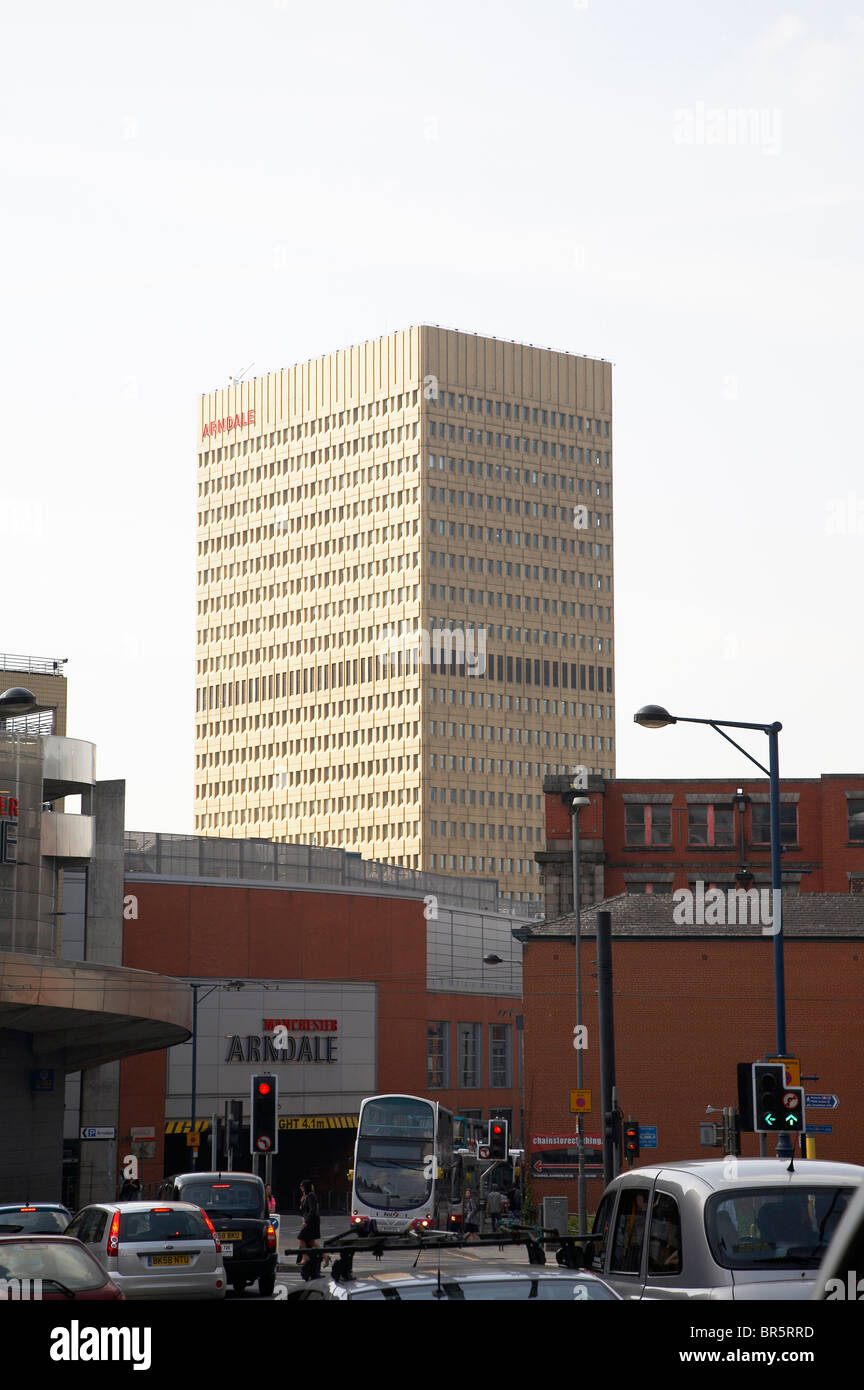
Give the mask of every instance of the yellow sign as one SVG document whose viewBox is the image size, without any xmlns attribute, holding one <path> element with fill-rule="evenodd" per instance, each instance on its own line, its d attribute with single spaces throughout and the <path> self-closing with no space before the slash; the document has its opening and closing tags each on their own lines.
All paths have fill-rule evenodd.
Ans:
<svg viewBox="0 0 864 1390">
<path fill-rule="evenodd" d="M 570 1113 L 581 1114 L 590 1114 L 592 1111 L 592 1092 L 588 1089 L 577 1089 L 569 1091 L 569 1105 Z"/>
<path fill-rule="evenodd" d="M 198 1148 L 200 1144 L 200 1134 L 196 1132 L 186 1132 L 186 1146 L 192 1148 Z"/>
<path fill-rule="evenodd" d="M 790 1087 L 801 1087 L 801 1066 L 800 1059 L 790 1056 L 772 1056 L 767 1059 L 771 1063 L 783 1063 L 785 1067 L 785 1086 Z"/>
<path fill-rule="evenodd" d="M 337 1129 L 356 1129 L 359 1121 L 359 1115 L 311 1115 L 301 1116 L 279 1117 L 279 1131 L 307 1131 Z"/>
</svg>

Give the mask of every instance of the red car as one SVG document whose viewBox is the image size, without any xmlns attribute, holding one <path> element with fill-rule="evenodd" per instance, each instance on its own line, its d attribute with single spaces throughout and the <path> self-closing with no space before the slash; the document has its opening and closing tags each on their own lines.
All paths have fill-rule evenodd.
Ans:
<svg viewBox="0 0 864 1390">
<path fill-rule="evenodd" d="M 123 1300 L 124 1295 L 102 1267 L 81 1242 L 71 1237 L 44 1234 L 32 1235 L 0 1235 L 0 1301 L 38 1301 Z"/>
</svg>

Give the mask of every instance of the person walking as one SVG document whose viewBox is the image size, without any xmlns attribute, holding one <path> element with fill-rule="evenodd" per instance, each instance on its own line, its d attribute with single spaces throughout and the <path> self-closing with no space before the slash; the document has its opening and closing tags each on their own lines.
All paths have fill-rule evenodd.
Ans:
<svg viewBox="0 0 864 1390">
<path fill-rule="evenodd" d="M 518 1182 L 515 1182 L 508 1195 L 508 1199 L 511 1216 L 517 1223 L 520 1221 L 522 1213 L 522 1194 Z"/>
<path fill-rule="evenodd" d="M 268 1213 L 275 1213 L 277 1210 L 277 1204 L 270 1185 L 265 1185 L 265 1196 Z"/>
<path fill-rule="evenodd" d="M 479 1209 L 476 1201 L 470 1189 L 466 1188 L 464 1194 L 464 1215 L 463 1220 L 464 1230 L 469 1241 L 477 1236 L 479 1229 L 478 1219 L 479 1215 Z"/>
<path fill-rule="evenodd" d="M 498 1224 L 501 1218 L 503 1205 L 503 1197 L 501 1192 L 497 1189 L 493 1189 L 488 1192 L 486 1200 L 486 1213 L 490 1220 L 493 1233 L 498 1230 Z"/>
<path fill-rule="evenodd" d="M 305 1249 L 317 1248 L 317 1243 L 320 1238 L 320 1210 L 318 1198 L 311 1180 L 303 1179 L 300 1185 L 300 1213 L 303 1223 L 298 1238 L 299 1245 Z M 308 1255 L 302 1254 L 299 1259 L 303 1279 L 309 1277 L 306 1268 L 309 1261 Z M 329 1257 L 325 1257 L 323 1261 L 324 1267 L 330 1263 Z"/>
</svg>

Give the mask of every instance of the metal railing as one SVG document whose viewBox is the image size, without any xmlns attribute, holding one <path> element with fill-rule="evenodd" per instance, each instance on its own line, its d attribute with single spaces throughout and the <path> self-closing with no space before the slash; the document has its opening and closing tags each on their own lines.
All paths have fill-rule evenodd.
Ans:
<svg viewBox="0 0 864 1390">
<path fill-rule="evenodd" d="M 523 917 L 523 909 L 539 910 L 539 905 L 513 903 L 499 899 L 498 881 L 449 876 L 361 858 L 341 850 L 262 840 L 173 835 L 160 832 L 127 831 L 125 835 L 125 865 L 127 873 L 234 879 L 356 887 L 370 889 L 378 886 L 418 896 L 432 895 L 461 909 L 498 914 L 500 901 L 506 902 L 509 915 Z"/>
<path fill-rule="evenodd" d="M 63 675 L 63 666 L 68 659 L 50 659 L 26 655 L 8 654 L 0 653 L 0 670 L 26 674 Z"/>
</svg>

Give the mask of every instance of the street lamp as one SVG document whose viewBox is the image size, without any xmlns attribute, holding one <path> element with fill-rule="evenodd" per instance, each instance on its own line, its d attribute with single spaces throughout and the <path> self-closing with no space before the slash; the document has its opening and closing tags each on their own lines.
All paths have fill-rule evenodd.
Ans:
<svg viewBox="0 0 864 1390">
<path fill-rule="evenodd" d="M 779 722 L 768 724 L 673 716 L 661 705 L 646 705 L 634 715 L 634 722 L 645 728 L 656 729 L 680 722 L 704 724 L 713 728 L 769 778 L 772 903 L 772 919 L 776 1045 L 776 1055 L 786 1055 L 785 985 L 782 916 L 782 880 L 780 826 L 780 797 L 778 736 L 783 724 Z M 769 764 L 767 769 L 732 737 L 723 730 L 727 728 L 754 730 L 766 734 L 769 741 Z M 784 1133 L 778 1137 L 777 1157 L 791 1157 L 792 1147 L 789 1136 Z"/>
<path fill-rule="evenodd" d="M 579 811 L 591 804 L 589 798 L 575 794 L 572 800 L 572 849 L 573 909 L 575 918 L 576 984 L 577 1088 L 582 1091 L 584 1084 L 582 1037 L 582 982 L 581 959 L 580 887 L 579 870 Z M 584 1141 L 583 1114 L 578 1112 L 577 1119 L 578 1183 L 577 1188 L 579 1235 L 587 1235 L 587 1194 L 584 1159 Z M 572 782 L 570 790 L 577 794 L 580 789 L 577 782 Z"/>
<path fill-rule="evenodd" d="M 192 1063 L 191 1094 L 191 1115 L 192 1133 L 196 1134 L 197 1084 L 197 1025 L 199 992 L 204 986 L 197 983 L 189 983 L 193 993 Z M 201 998 L 205 999 L 218 988 L 242 989 L 246 983 L 240 980 L 230 980 L 224 986 L 220 983 L 212 985 Z M 191 1159 L 191 1166 L 193 1171 L 197 1169 L 197 1147 L 193 1147 Z M 214 1136 L 211 1136 L 211 1158 L 215 1165 Z"/>
</svg>

